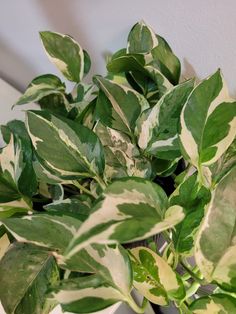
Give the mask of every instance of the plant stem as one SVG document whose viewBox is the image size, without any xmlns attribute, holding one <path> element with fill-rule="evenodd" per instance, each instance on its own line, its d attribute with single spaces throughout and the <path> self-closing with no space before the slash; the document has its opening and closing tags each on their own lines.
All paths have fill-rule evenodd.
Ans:
<svg viewBox="0 0 236 314">
<path fill-rule="evenodd" d="M 77 181 L 74 181 L 72 182 L 74 186 L 75 186 L 82 191 L 87 194 L 93 197 L 93 198 L 97 198 L 91 193 L 93 192 L 90 191 L 82 185 Z"/>
<path fill-rule="evenodd" d="M 204 280 L 203 280 L 196 275 L 185 263 L 182 259 L 181 261 L 181 264 L 186 271 L 190 274 L 193 279 L 201 285 L 205 283 Z"/>
<path fill-rule="evenodd" d="M 163 231 L 162 234 L 166 241 L 167 241 L 168 245 L 168 249 L 170 249 L 173 254 L 173 269 L 175 269 L 177 267 L 179 259 L 179 256 L 175 249 L 171 238 L 170 237 L 168 232 L 167 231 Z"/>
<path fill-rule="evenodd" d="M 67 269 L 64 274 L 64 279 L 68 279 L 71 272 L 71 271 Z"/>
<path fill-rule="evenodd" d="M 191 278 L 191 275 L 189 273 L 185 273 L 185 274 L 181 276 L 182 280 L 186 281 L 187 280 Z M 196 269 L 197 271 L 198 269 L 197 265 L 196 267 L 195 265 L 192 269 L 192 270 L 195 274 Z"/>
<path fill-rule="evenodd" d="M 139 307 L 133 299 L 131 295 L 126 299 L 126 301 L 128 304 L 132 309 L 135 313 L 143 314 L 145 310 L 146 305 L 146 301 L 143 300 L 143 303 L 141 307 Z"/>
<path fill-rule="evenodd" d="M 146 309 L 148 303 L 148 299 L 147 299 L 144 297 L 143 299 L 141 308 L 144 310 Z"/>
<path fill-rule="evenodd" d="M 186 294 L 186 298 L 184 299 L 188 299 L 189 298 L 196 293 L 198 289 L 201 285 L 201 284 L 197 282 L 193 282 L 189 288 L 188 290 L 187 288 Z"/>
<path fill-rule="evenodd" d="M 180 313 L 183 314 L 191 314 L 192 313 L 188 308 L 187 303 L 186 305 L 183 301 L 182 303 L 178 305 L 179 310 L 180 308 Z"/>
<path fill-rule="evenodd" d="M 94 179 L 100 186 L 102 189 L 102 190 L 106 190 L 104 189 L 108 186 L 107 185 L 101 177 L 97 176 L 95 176 Z"/>
</svg>

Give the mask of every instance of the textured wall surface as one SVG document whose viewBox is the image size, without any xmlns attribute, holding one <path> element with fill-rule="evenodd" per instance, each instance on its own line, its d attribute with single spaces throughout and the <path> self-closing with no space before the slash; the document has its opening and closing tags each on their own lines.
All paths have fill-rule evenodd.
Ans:
<svg viewBox="0 0 236 314">
<path fill-rule="evenodd" d="M 57 73 L 56 69 L 48 61 L 41 46 L 38 35 L 38 30 L 50 30 L 70 34 L 77 39 L 90 54 L 93 61 L 92 73 L 104 73 L 105 69 L 104 57 L 107 53 L 112 52 L 126 44 L 127 32 L 136 21 L 143 19 L 152 26 L 161 35 L 165 37 L 182 61 L 184 75 L 188 77 L 194 75 L 204 78 L 220 67 L 224 74 L 233 96 L 236 96 L 236 0 L 230 0 L 164 0 L 121 0 L 117 1 L 111 0 L 24 0 L 1 1 L 0 18 L 0 75 L 22 91 L 35 75 L 51 72 Z"/>
</svg>

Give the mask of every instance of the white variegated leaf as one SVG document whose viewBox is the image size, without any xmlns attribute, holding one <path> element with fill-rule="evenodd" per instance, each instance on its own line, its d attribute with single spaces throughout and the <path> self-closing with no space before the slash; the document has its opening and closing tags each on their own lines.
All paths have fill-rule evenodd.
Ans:
<svg viewBox="0 0 236 314">
<path fill-rule="evenodd" d="M 74 255 L 71 259 L 67 260 L 65 264 L 61 263 L 62 267 L 69 270 L 88 273 L 92 273 L 96 274 L 100 276 L 110 285 L 111 285 L 121 292 L 124 296 L 129 295 L 132 287 L 132 270 L 129 257 L 125 249 L 124 249 L 119 245 L 112 246 L 93 244 L 80 251 L 78 254 Z"/>
<path fill-rule="evenodd" d="M 146 178 L 151 176 L 151 166 L 149 162 L 145 158 L 141 157 L 138 149 L 131 141 L 129 137 L 124 133 L 118 131 L 105 126 L 100 122 L 96 124 L 94 131 L 95 131 L 101 141 L 104 148 L 105 158 L 106 161 L 105 166 L 105 177 L 109 180 L 116 178 L 120 178 L 128 176 L 133 176 Z"/>
<path fill-rule="evenodd" d="M 73 197 L 67 198 L 63 200 L 53 201 L 53 203 L 48 204 L 44 206 L 44 209 L 49 212 L 57 214 L 63 214 L 71 216 L 76 217 L 81 221 L 82 221 L 86 220 L 90 213 L 91 212 L 92 202 L 89 196 L 85 195 L 79 195 Z"/>
<path fill-rule="evenodd" d="M 15 313 L 29 314 L 36 313 L 34 314 L 49 313 L 52 309 L 54 304 L 49 304 L 47 301 L 47 291 L 49 286 L 55 284 L 59 279 L 59 271 L 55 260 L 50 252 L 44 248 L 28 244 L 18 243 L 14 242 L 9 248 L 3 257 L 0 261 L 0 276 L 1 280 L 0 291 L 0 298 L 6 313 L 17 314 Z"/>
<path fill-rule="evenodd" d="M 0 160 L 1 168 L 3 172 L 8 172 L 11 176 L 16 184 L 20 176 L 22 170 L 21 165 L 22 167 L 22 161 L 23 155 L 22 157 L 21 143 L 18 141 L 15 143 L 13 134 L 12 133 L 9 144 L 3 148 L 0 154 Z"/>
<path fill-rule="evenodd" d="M 126 133 L 130 136 L 133 132 L 136 120 L 143 110 L 144 110 L 150 107 L 146 99 L 139 93 L 132 89 L 101 77 L 97 75 L 94 80 L 100 90 L 100 95 L 97 102 L 97 106 L 96 111 L 98 116 L 102 123 L 110 127 Z M 103 115 L 106 113 L 106 116 Z"/>
<path fill-rule="evenodd" d="M 89 313 L 98 311 L 106 308 L 113 304 L 123 300 L 123 296 L 117 290 L 112 287 L 107 285 L 100 276 L 94 275 L 89 276 L 61 281 L 60 285 L 54 287 L 54 290 L 51 294 L 50 299 L 59 303 L 64 311 L 76 313 Z"/>
<path fill-rule="evenodd" d="M 53 173 L 52 169 L 48 169 L 46 166 L 45 162 L 42 160 L 40 160 L 39 156 L 35 156 L 35 160 L 33 162 L 33 167 L 38 179 L 44 184 L 48 183 L 49 184 L 57 184 L 62 183 L 65 181 L 66 181 L 67 184 L 69 184 L 69 180 L 64 180 L 54 173 Z"/>
<path fill-rule="evenodd" d="M 172 160 L 181 156 L 179 145 L 178 133 L 179 123 L 179 115 L 184 104 L 193 87 L 193 81 L 187 81 L 175 87 L 165 94 L 154 107 L 143 112 L 137 123 L 136 132 L 138 139 L 138 143 L 139 147 L 151 154 L 163 159 Z"/>
<path fill-rule="evenodd" d="M 49 95 L 56 94 L 61 95 L 64 99 L 65 88 L 65 84 L 61 82 L 61 81 L 57 76 L 50 74 L 45 74 L 47 75 L 43 75 L 39 76 L 32 81 L 29 85 L 25 92 L 19 99 L 16 103 L 15 105 L 20 105 L 33 102 L 36 102 L 45 97 Z"/>
<path fill-rule="evenodd" d="M 3 220 L 3 224 L 18 242 L 25 242 L 34 244 L 40 246 L 49 248 L 56 252 L 57 251 L 59 252 L 58 256 L 60 256 L 68 245 L 73 237 L 75 236 L 81 224 L 80 220 L 76 218 L 62 214 L 56 213 L 58 214 L 38 214 L 26 216 L 22 218 L 12 218 Z"/>
<path fill-rule="evenodd" d="M 69 269 L 89 273 L 91 273 L 91 275 L 70 280 L 65 280 L 55 287 L 52 296 L 53 299 L 62 304 L 62 308 L 68 311 L 72 311 L 76 313 L 79 311 L 86 312 L 96 311 L 105 308 L 114 303 L 121 301 L 126 302 L 137 311 L 138 307 L 130 296 L 130 292 L 132 287 L 132 270 L 129 257 L 127 253 L 122 247 L 118 245 L 111 247 L 103 245 L 93 245 L 87 247 L 71 258 L 66 264 L 61 266 Z"/>
<path fill-rule="evenodd" d="M 219 70 L 215 74 L 204 80 L 192 91 L 181 113 L 181 123 L 180 138 L 184 154 L 191 162 L 195 166 L 201 171 L 201 166 L 210 166 L 218 160 L 234 140 L 236 133 L 236 102 L 229 97 L 227 88 L 224 80 Z"/>
<path fill-rule="evenodd" d="M 133 27 L 130 32 L 128 37 L 127 52 L 130 53 L 137 53 L 146 54 L 150 53 L 152 49 L 158 45 L 158 40 L 155 33 L 144 21 L 141 21 L 136 24 Z"/>
<path fill-rule="evenodd" d="M 236 242 L 235 244 L 236 232 L 235 226 L 236 220 L 236 199 L 235 195 L 236 179 L 236 168 L 233 168 L 220 182 L 216 187 L 212 200 L 207 211 L 196 240 L 195 251 L 195 256 L 197 264 L 206 279 L 210 282 L 215 281 L 225 289 L 235 291 L 236 284 Z"/>
<path fill-rule="evenodd" d="M 164 38 L 158 35 L 157 36 L 158 42 L 157 46 L 153 48 L 151 52 L 153 60 L 152 59 L 151 64 L 158 68 L 168 79 L 172 84 L 176 85 L 178 84 L 181 72 L 181 65 L 179 59 L 176 57 L 168 43 L 166 42 Z"/>
<path fill-rule="evenodd" d="M 58 117 L 45 111 L 27 111 L 27 125 L 28 131 L 37 154 L 43 162 L 44 165 L 41 165 L 41 171 L 48 177 L 48 171 L 53 175 L 50 179 L 55 182 L 57 177 L 64 179 L 75 179 L 79 177 L 94 177 L 103 173 L 104 163 L 102 147 L 100 142 L 96 135 L 89 129 L 79 124 L 69 120 Z M 42 168 L 47 169 L 46 173 Z"/>
<path fill-rule="evenodd" d="M 128 54 L 126 55 L 118 56 L 110 61 L 107 66 L 107 68 L 110 72 L 115 73 L 126 72 L 126 73 L 130 72 L 133 79 L 139 86 L 143 91 L 143 93 L 149 102 L 156 104 L 156 99 L 159 99 L 167 92 L 174 87 L 173 86 L 166 77 L 162 74 L 160 70 L 150 64 L 145 66 L 145 61 L 140 58 L 140 55 L 132 55 Z M 147 84 L 147 80 L 151 80 L 153 83 L 149 88 L 144 84 Z"/>
<path fill-rule="evenodd" d="M 151 65 L 146 65 L 144 68 L 145 70 L 149 75 L 155 83 L 158 88 L 159 98 L 161 97 L 173 87 L 173 86 L 169 81 L 158 69 Z M 147 95 L 148 98 L 151 98 L 151 93 L 150 91 Z M 156 93 L 156 91 L 153 92 Z"/>
<path fill-rule="evenodd" d="M 223 313 L 228 314 L 232 314 L 236 312 L 236 299 L 233 297 L 227 294 L 222 293 L 220 294 L 215 294 L 208 296 L 202 297 L 198 299 L 195 300 L 190 306 L 191 313 L 196 314 L 219 314 Z"/>
<path fill-rule="evenodd" d="M 4 224 L 7 229 L 15 238 L 19 242 L 29 243 L 50 249 L 53 253 L 61 267 L 73 271 L 89 273 L 93 273 L 99 276 L 103 279 L 103 283 L 112 286 L 123 299 L 129 295 L 132 285 L 132 274 L 130 262 L 127 252 L 122 247 L 118 245 L 111 247 L 103 245 L 96 245 L 88 246 L 72 257 L 72 258 L 65 260 L 63 255 L 66 249 L 78 230 L 81 224 L 78 217 L 73 218 L 73 217 L 63 215 L 62 212 L 61 216 L 44 214 L 38 215 L 27 216 L 21 219 L 15 218 L 4 220 Z"/>
<path fill-rule="evenodd" d="M 22 196 L 26 196 L 27 198 L 31 198 L 37 191 L 37 181 L 35 173 L 33 169 L 32 161 L 33 159 L 33 151 L 30 139 L 26 129 L 25 125 L 22 121 L 16 120 L 12 120 L 6 125 L 1 127 L 1 128 L 6 146 L 1 149 L 0 156 L 0 198 L 0 202 L 4 202 L 22 198 Z M 11 186 L 15 191 L 13 193 L 9 193 L 9 198 L 6 200 L 4 200 L 2 193 L 5 189 L 6 190 Z M 5 187 L 1 187 L 1 181 L 5 182 Z M 13 194 L 18 194 L 18 197 Z"/>
<path fill-rule="evenodd" d="M 80 82 L 83 77 L 84 73 L 85 60 L 85 56 L 83 51 L 79 44 L 70 36 L 52 32 L 44 31 L 45 32 L 40 32 L 40 36 L 44 47 L 49 59 L 62 73 L 68 80 L 76 82 Z"/>
<path fill-rule="evenodd" d="M 0 203 L 0 218 L 7 218 L 13 215 L 18 213 L 21 214 L 26 214 L 27 212 L 31 212 L 32 208 L 31 208 L 30 204 L 26 203 L 27 202 L 23 199 L 18 199 L 20 200 L 15 200 L 10 202 L 2 203 Z"/>
<path fill-rule="evenodd" d="M 169 299 L 172 300 L 182 300 L 185 296 L 185 291 L 183 283 L 177 273 L 175 273 L 165 260 L 151 250 L 147 248 L 143 247 L 138 247 L 131 250 L 130 252 L 134 275 L 134 287 L 145 297 L 153 303 L 161 305 L 166 305 L 169 303 Z"/>
<path fill-rule="evenodd" d="M 215 184 L 216 184 L 226 176 L 228 172 L 230 172 L 232 168 L 236 166 L 236 137 L 234 140 L 227 150 L 221 157 L 221 158 L 217 160 L 217 162 L 210 166 L 209 171 L 210 169 L 210 174 L 208 171 L 208 175 L 210 176 L 210 181 L 212 181 L 214 185 Z"/>
<path fill-rule="evenodd" d="M 172 238 L 175 249 L 179 254 L 192 256 L 194 248 L 194 245 L 198 230 L 203 218 L 204 218 L 205 211 L 211 199 L 211 192 L 207 188 L 203 186 L 199 186 L 196 173 L 188 177 L 187 173 L 185 180 L 179 185 L 170 198 L 170 205 L 179 205 L 183 207 L 185 214 L 185 218 L 175 228 L 173 232 L 173 238 Z"/>
<path fill-rule="evenodd" d="M 180 222 L 184 217 L 183 207 L 178 206 L 174 206 L 167 209 L 168 205 L 167 198 L 164 191 L 156 184 L 140 178 L 128 178 L 122 180 L 116 181 L 109 186 L 104 192 L 101 200 L 96 204 L 94 209 L 90 216 L 81 226 L 68 248 L 66 254 L 66 259 L 71 257 L 83 248 L 92 243 L 114 243 L 118 242 L 125 243 L 147 238 L 164 230 L 171 228 Z M 145 210 L 145 215 L 142 214 Z"/>
<path fill-rule="evenodd" d="M 6 210 L 11 210 L 11 204 L 1 204 L 1 202 L 6 202 L 13 201 L 17 199 L 21 199 L 23 195 L 30 197 L 36 192 L 37 184 L 35 175 L 32 164 L 32 160 L 31 156 L 32 152 L 31 147 L 24 143 L 24 140 L 20 139 L 16 136 L 16 137 L 11 134 L 9 142 L 1 151 L 0 156 L 0 200 L 1 208 L 5 207 Z M 12 207 L 22 207 L 21 205 L 17 206 L 13 205 Z M 29 208 L 29 205 L 24 205 L 25 208 Z"/>
</svg>

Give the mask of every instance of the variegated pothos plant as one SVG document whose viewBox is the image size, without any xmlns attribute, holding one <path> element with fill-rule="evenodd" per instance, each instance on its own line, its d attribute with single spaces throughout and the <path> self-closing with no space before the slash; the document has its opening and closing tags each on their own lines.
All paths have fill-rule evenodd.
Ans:
<svg viewBox="0 0 236 314">
<path fill-rule="evenodd" d="M 25 123 L 15 120 L 0 128 L 6 145 L 0 150 L 0 299 L 7 314 L 47 314 L 59 303 L 64 311 L 76 313 L 88 313 L 100 310 L 120 301 L 125 302 L 137 313 L 144 313 L 147 301 L 163 306 L 174 304 L 180 313 L 208 314 L 213 313 L 236 313 L 236 152 L 236 102 L 229 96 L 225 82 L 219 69 L 209 77 L 197 84 L 193 79 L 187 80 L 180 79 L 180 62 L 166 41 L 143 22 L 135 24 L 129 34 L 127 48 L 119 50 L 109 58 L 106 77 L 95 75 L 92 83 L 86 84 L 81 81 L 89 71 L 91 62 L 88 53 L 73 39 L 66 35 L 46 31 L 40 33 L 42 43 L 49 58 L 67 79 L 75 83 L 74 90 L 68 92 L 64 83 L 56 76 L 51 74 L 41 75 L 33 80 L 22 97 L 16 102 L 17 106 L 32 102 L 38 103 L 41 109 L 27 111 Z M 143 305 L 137 304 L 130 293 L 134 289 L 143 296 Z M 141 246 L 136 243 L 144 239 Z"/>
</svg>

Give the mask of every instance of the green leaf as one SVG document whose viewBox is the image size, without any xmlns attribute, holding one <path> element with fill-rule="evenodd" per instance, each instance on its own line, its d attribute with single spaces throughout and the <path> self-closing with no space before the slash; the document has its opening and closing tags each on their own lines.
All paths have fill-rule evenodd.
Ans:
<svg viewBox="0 0 236 314">
<path fill-rule="evenodd" d="M 183 208 L 179 206 L 170 207 L 167 211 L 168 204 L 166 194 L 158 185 L 151 182 L 140 178 L 127 178 L 122 180 L 116 181 L 107 187 L 103 194 L 103 199 L 96 204 L 90 216 L 81 226 L 68 248 L 66 254 L 66 258 L 69 258 L 86 246 L 92 243 L 115 243 L 117 242 L 126 243 L 147 238 L 164 230 L 171 228 L 184 218 Z"/>
<path fill-rule="evenodd" d="M 209 190 L 203 186 L 199 186 L 197 179 L 197 175 L 196 173 L 189 177 L 181 184 L 178 187 L 172 195 L 170 199 L 170 205 L 179 205 L 183 207 L 185 213 L 185 217 L 175 228 L 173 232 L 173 240 L 176 251 L 181 254 L 187 255 L 191 255 L 194 247 L 194 244 L 198 229 L 204 216 L 205 210 L 206 205 L 210 202 L 211 194 Z"/>
<path fill-rule="evenodd" d="M 151 55 L 152 53 L 153 60 L 151 63 L 153 66 L 158 68 L 168 79 L 173 85 L 177 85 L 179 81 L 181 70 L 181 65 L 179 59 L 175 56 L 167 42 L 162 37 L 157 35 L 158 43 L 158 45 L 151 50 Z"/>
<path fill-rule="evenodd" d="M 133 285 L 142 295 L 154 304 L 158 304 L 163 306 L 168 304 L 169 300 L 182 300 L 185 296 L 185 291 L 184 286 L 181 280 L 179 275 L 175 273 L 165 260 L 151 250 L 147 248 L 143 247 L 138 247 L 131 250 L 130 253 L 133 268 L 134 276 L 134 281 Z"/>
<path fill-rule="evenodd" d="M 60 118 L 45 111 L 27 111 L 27 123 L 28 131 L 37 154 L 44 162 L 47 168 L 52 174 L 64 179 L 72 179 L 80 177 L 93 177 L 103 173 L 104 167 L 104 160 L 102 147 L 100 142 L 95 133 L 85 127 L 67 119 Z"/>
<path fill-rule="evenodd" d="M 80 251 L 69 260 L 67 260 L 65 265 L 60 265 L 64 268 L 73 271 L 87 273 L 96 274 L 100 276 L 105 280 L 107 284 L 114 287 L 118 290 L 125 296 L 129 295 L 132 287 L 132 269 L 129 257 L 127 251 L 119 245 L 112 246 L 93 244 Z"/>
<path fill-rule="evenodd" d="M 7 229 L 14 237 L 17 241 L 22 242 L 26 242 L 45 247 L 49 248 L 62 254 L 68 245 L 71 240 L 75 235 L 81 224 L 81 222 L 76 218 L 62 214 L 60 215 L 57 211 L 57 214 L 38 214 L 22 217 L 24 218 L 11 218 L 2 220 L 3 224 Z M 60 257 L 58 253 L 58 258 Z"/>
<path fill-rule="evenodd" d="M 183 152 L 193 165 L 199 168 L 201 165 L 208 166 L 212 164 L 218 160 L 233 141 L 236 134 L 236 102 L 229 98 L 226 86 L 219 69 L 215 74 L 204 80 L 192 91 L 181 113 L 181 125 L 180 138 L 183 148 Z"/>
<path fill-rule="evenodd" d="M 132 76 L 131 77 L 136 86 L 138 86 L 142 93 L 143 93 L 150 103 L 154 104 L 169 90 L 173 87 L 166 77 L 156 68 L 150 64 L 145 66 L 145 61 L 141 55 L 136 55 L 126 54 L 128 55 L 119 56 L 113 59 L 108 63 L 107 67 L 108 71 L 109 71 L 115 74 L 122 72 L 126 72 L 126 74 L 131 71 Z M 134 88 L 135 88 L 130 80 L 129 81 Z"/>
<path fill-rule="evenodd" d="M 125 295 L 129 293 L 132 285 L 131 267 L 129 259 L 125 250 L 118 246 L 112 248 L 102 245 L 98 245 L 88 246 L 72 257 L 65 261 L 63 254 L 66 249 L 80 227 L 81 222 L 79 221 L 77 216 L 73 217 L 63 215 L 63 212 L 60 217 L 58 211 L 55 215 L 40 214 L 40 215 L 27 216 L 22 219 L 16 218 L 6 219 L 3 222 L 8 231 L 20 242 L 27 242 L 49 248 L 53 253 L 62 268 L 87 273 L 96 273 L 103 277 L 106 280 L 107 284 L 114 286 Z M 116 272 L 118 268 L 120 272 Z"/>
<path fill-rule="evenodd" d="M 0 170 L 0 202 L 8 202 L 22 198 L 18 190 L 16 185 L 13 180 L 11 176 L 8 172 L 2 173 Z"/>
<path fill-rule="evenodd" d="M 108 285 L 100 276 L 96 275 L 90 275 L 90 276 L 75 278 L 76 279 L 63 280 L 58 287 L 55 287 L 55 291 L 51 295 L 52 300 L 60 303 L 62 307 L 63 311 L 67 311 L 75 313 L 89 313 L 101 310 L 106 308 L 113 304 L 122 300 L 122 296 L 119 291 Z"/>
<path fill-rule="evenodd" d="M 118 301 L 124 301 L 134 303 L 130 295 L 130 293 L 132 286 L 132 270 L 129 257 L 125 249 L 118 245 L 113 247 L 102 245 L 92 245 L 81 251 L 72 257 L 71 261 L 67 261 L 66 268 L 72 270 L 80 271 L 88 273 L 92 273 L 92 275 L 71 280 L 63 281 L 58 285 L 53 293 L 53 299 L 61 303 L 64 310 L 81 313 L 85 313 L 104 308 Z"/>
<path fill-rule="evenodd" d="M 140 72 L 143 74 L 147 74 L 144 67 L 145 67 L 145 59 L 142 55 L 134 54 L 130 54 L 124 53 L 120 55 L 113 55 L 111 60 L 108 62 L 107 66 L 107 70 L 112 73 L 117 74 L 121 72 L 130 72 L 128 71 L 135 72 Z"/>
<path fill-rule="evenodd" d="M 226 290 L 235 291 L 236 287 L 236 243 L 235 245 L 236 230 L 235 226 L 236 220 L 236 200 L 235 196 L 236 176 L 236 168 L 233 168 L 220 182 L 217 186 L 214 192 L 214 196 L 210 204 L 203 222 L 201 226 L 197 237 L 195 249 L 195 256 L 197 264 L 206 279 L 210 282 L 214 280 L 215 281 Z"/>
<path fill-rule="evenodd" d="M 95 127 L 94 131 L 98 136 L 101 141 L 104 148 L 105 158 L 105 172 L 104 176 L 109 180 L 116 178 L 120 178 L 130 176 L 135 176 L 140 177 L 147 178 L 151 176 L 151 165 L 149 161 L 141 157 L 138 149 L 131 141 L 129 137 L 125 134 L 105 126 L 102 123 L 98 122 Z"/>
<path fill-rule="evenodd" d="M 141 22 L 136 23 L 131 30 L 128 36 L 128 40 L 127 51 L 129 53 L 140 53 L 144 54 L 149 53 L 152 49 L 153 48 L 158 45 L 158 39 L 157 39 L 155 34 L 151 28 L 147 25 L 146 25 L 144 21 L 139 21 Z"/>
<path fill-rule="evenodd" d="M 15 104 L 16 105 L 20 105 L 33 102 L 36 102 L 49 95 L 55 94 L 60 95 L 64 95 L 65 91 L 65 84 L 61 82 L 61 81 L 57 76 L 50 74 L 46 74 L 37 77 L 30 83 L 25 92 L 19 99 Z"/>
<path fill-rule="evenodd" d="M 15 214 L 25 214 L 29 211 L 31 211 L 31 208 L 28 203 L 26 203 L 24 199 L 19 199 L 17 200 L 8 202 L 0 203 L 0 218 L 7 218 L 12 216 Z"/>
<path fill-rule="evenodd" d="M 136 133 L 138 137 L 138 144 L 140 148 L 157 157 L 163 159 L 172 160 L 181 156 L 178 137 L 179 119 L 180 113 L 193 87 L 193 81 L 189 80 L 175 87 L 165 94 L 154 107 L 143 112 L 137 122 Z"/>
<path fill-rule="evenodd" d="M 66 180 L 64 180 L 57 175 L 57 174 L 53 172 L 53 170 L 48 167 L 47 166 L 45 162 L 38 156 L 35 154 L 34 156 L 33 167 L 36 174 L 37 178 L 41 183 L 54 184 L 59 184 L 65 181 L 68 184 L 69 181 L 65 179 Z"/>
<path fill-rule="evenodd" d="M 129 34 L 128 39 L 127 53 L 132 54 L 144 54 L 146 62 L 145 63 L 152 66 L 156 69 L 160 70 L 161 73 L 174 85 L 178 84 L 180 76 L 181 70 L 181 65 L 179 59 L 175 56 L 170 47 L 163 37 L 156 35 L 154 31 L 147 25 L 142 21 L 136 24 L 135 24 Z M 124 53 L 120 54 L 122 55 L 118 54 L 117 57 L 121 57 Z"/>
<path fill-rule="evenodd" d="M 61 211 L 58 209 L 53 208 L 51 204 L 51 209 L 47 208 L 49 214 L 39 214 L 17 218 L 6 219 L 2 220 L 5 227 L 13 236 L 18 242 L 30 243 L 32 244 L 50 249 L 56 258 L 59 265 L 63 268 L 76 271 L 91 272 L 95 271 L 91 271 L 91 267 L 89 260 L 85 261 L 84 256 L 88 256 L 88 252 L 92 250 L 86 247 L 86 251 L 82 250 L 66 261 L 63 256 L 68 246 L 75 236 L 81 224 L 80 218 L 85 219 L 84 215 L 78 215 L 75 211 L 69 210 L 66 213 L 66 210 Z"/>
<path fill-rule="evenodd" d="M 88 56 L 86 53 L 86 67 L 84 62 L 84 53 L 82 49 L 78 43 L 71 37 L 66 35 L 61 34 L 47 31 L 43 31 L 45 32 L 40 32 L 40 36 L 46 52 L 50 60 L 62 73 L 68 80 L 75 82 L 80 82 L 84 75 L 84 69 L 86 69 L 86 73 L 88 70 Z"/>
<path fill-rule="evenodd" d="M 16 136 L 11 135 L 10 142 L 2 150 L 0 154 L 0 164 L 1 168 L 0 175 L 1 176 L 0 183 L 0 195 L 2 194 L 2 200 L 0 196 L 0 200 L 3 202 L 10 201 L 21 198 L 23 196 L 20 194 L 30 197 L 36 192 L 37 187 L 37 183 L 35 173 L 33 169 L 32 160 L 32 149 L 31 144 L 24 141 L 24 139 L 20 138 L 16 135 Z M 12 190 L 13 194 L 10 194 Z M 9 192 L 9 196 L 7 195 Z"/>
<path fill-rule="evenodd" d="M 138 93 L 131 89 L 98 76 L 93 79 L 100 89 L 99 97 L 97 102 L 96 113 L 97 117 L 107 126 L 118 130 L 127 133 L 128 135 L 132 134 L 134 129 L 135 123 L 141 112 L 149 107 L 148 103 L 144 97 Z"/>
<path fill-rule="evenodd" d="M 217 162 L 210 166 L 211 178 L 211 179 L 213 182 L 213 184 L 215 184 L 219 183 L 220 180 L 230 172 L 232 168 L 236 166 L 236 137 L 234 140 L 227 150 L 221 157 L 221 158 L 217 160 Z"/>
<path fill-rule="evenodd" d="M 84 76 L 90 71 L 91 65 L 91 60 L 89 55 L 87 51 L 83 50 L 84 58 Z"/>
<path fill-rule="evenodd" d="M 194 301 L 190 306 L 190 310 L 191 310 L 193 314 L 208 314 L 212 313 L 217 314 L 225 313 L 232 314 L 236 312 L 236 299 L 230 296 L 230 295 L 225 294 L 221 293 L 223 294 L 215 294 L 208 296 L 202 297 Z"/>
<path fill-rule="evenodd" d="M 59 278 L 59 273 L 53 256 L 46 250 L 32 245 L 15 243 L 17 244 L 12 245 L 0 262 L 0 276 L 1 280 L 0 291 L 0 298 L 3 306 L 7 314 L 36 314 L 49 313 L 50 309 L 46 301 L 46 293 L 50 284 L 54 284 Z M 17 268 L 16 265 L 16 260 L 17 262 Z"/>
<path fill-rule="evenodd" d="M 147 93 L 146 97 L 152 101 L 153 104 L 155 102 L 151 99 L 154 98 L 154 100 L 158 99 L 159 100 L 164 94 L 170 90 L 173 86 L 163 74 L 157 69 L 151 65 L 146 65 L 145 68 L 149 76 L 153 81 L 155 84 L 156 88 L 157 89 L 153 88 Z"/>
<path fill-rule="evenodd" d="M 58 202 L 63 201 L 64 197 L 64 189 L 62 185 L 63 184 L 53 184 L 48 186 L 48 191 L 53 201 L 54 202 Z"/>
<path fill-rule="evenodd" d="M 33 151 L 31 141 L 26 129 L 25 125 L 22 121 L 14 120 L 1 127 L 7 144 L 3 149 L 0 155 L 0 159 L 1 167 L 5 177 L 11 176 L 12 180 L 17 187 L 20 193 L 28 197 L 32 197 L 36 193 L 37 189 L 37 181 L 35 173 L 33 167 Z"/>
<path fill-rule="evenodd" d="M 68 198 L 63 200 L 55 201 L 53 203 L 43 206 L 46 211 L 60 214 L 71 215 L 74 217 L 78 217 L 79 220 L 82 221 L 86 220 L 90 213 L 91 209 L 91 200 L 88 196 L 84 195 L 79 195 L 81 196 L 76 196 Z"/>
<path fill-rule="evenodd" d="M 39 104 L 41 109 L 43 110 L 47 110 L 55 114 L 58 114 L 67 117 L 68 115 L 68 111 L 70 108 L 70 106 L 67 99 L 66 99 L 65 95 L 61 94 L 55 94 L 55 93 L 46 96 L 39 100 L 38 103 Z"/>
<path fill-rule="evenodd" d="M 179 158 L 177 158 L 173 160 L 166 160 L 157 158 L 153 161 L 152 166 L 153 164 L 153 172 L 155 171 L 157 175 L 164 177 L 167 177 L 171 175 L 176 169 L 178 164 Z"/>
<path fill-rule="evenodd" d="M 75 107 L 78 110 L 79 114 L 83 112 L 84 108 L 85 110 L 91 102 L 95 97 L 95 86 L 92 84 L 88 84 L 80 83 L 76 85 L 72 92 L 73 99 L 73 103 L 70 104 L 70 107 L 73 108 Z"/>
</svg>

